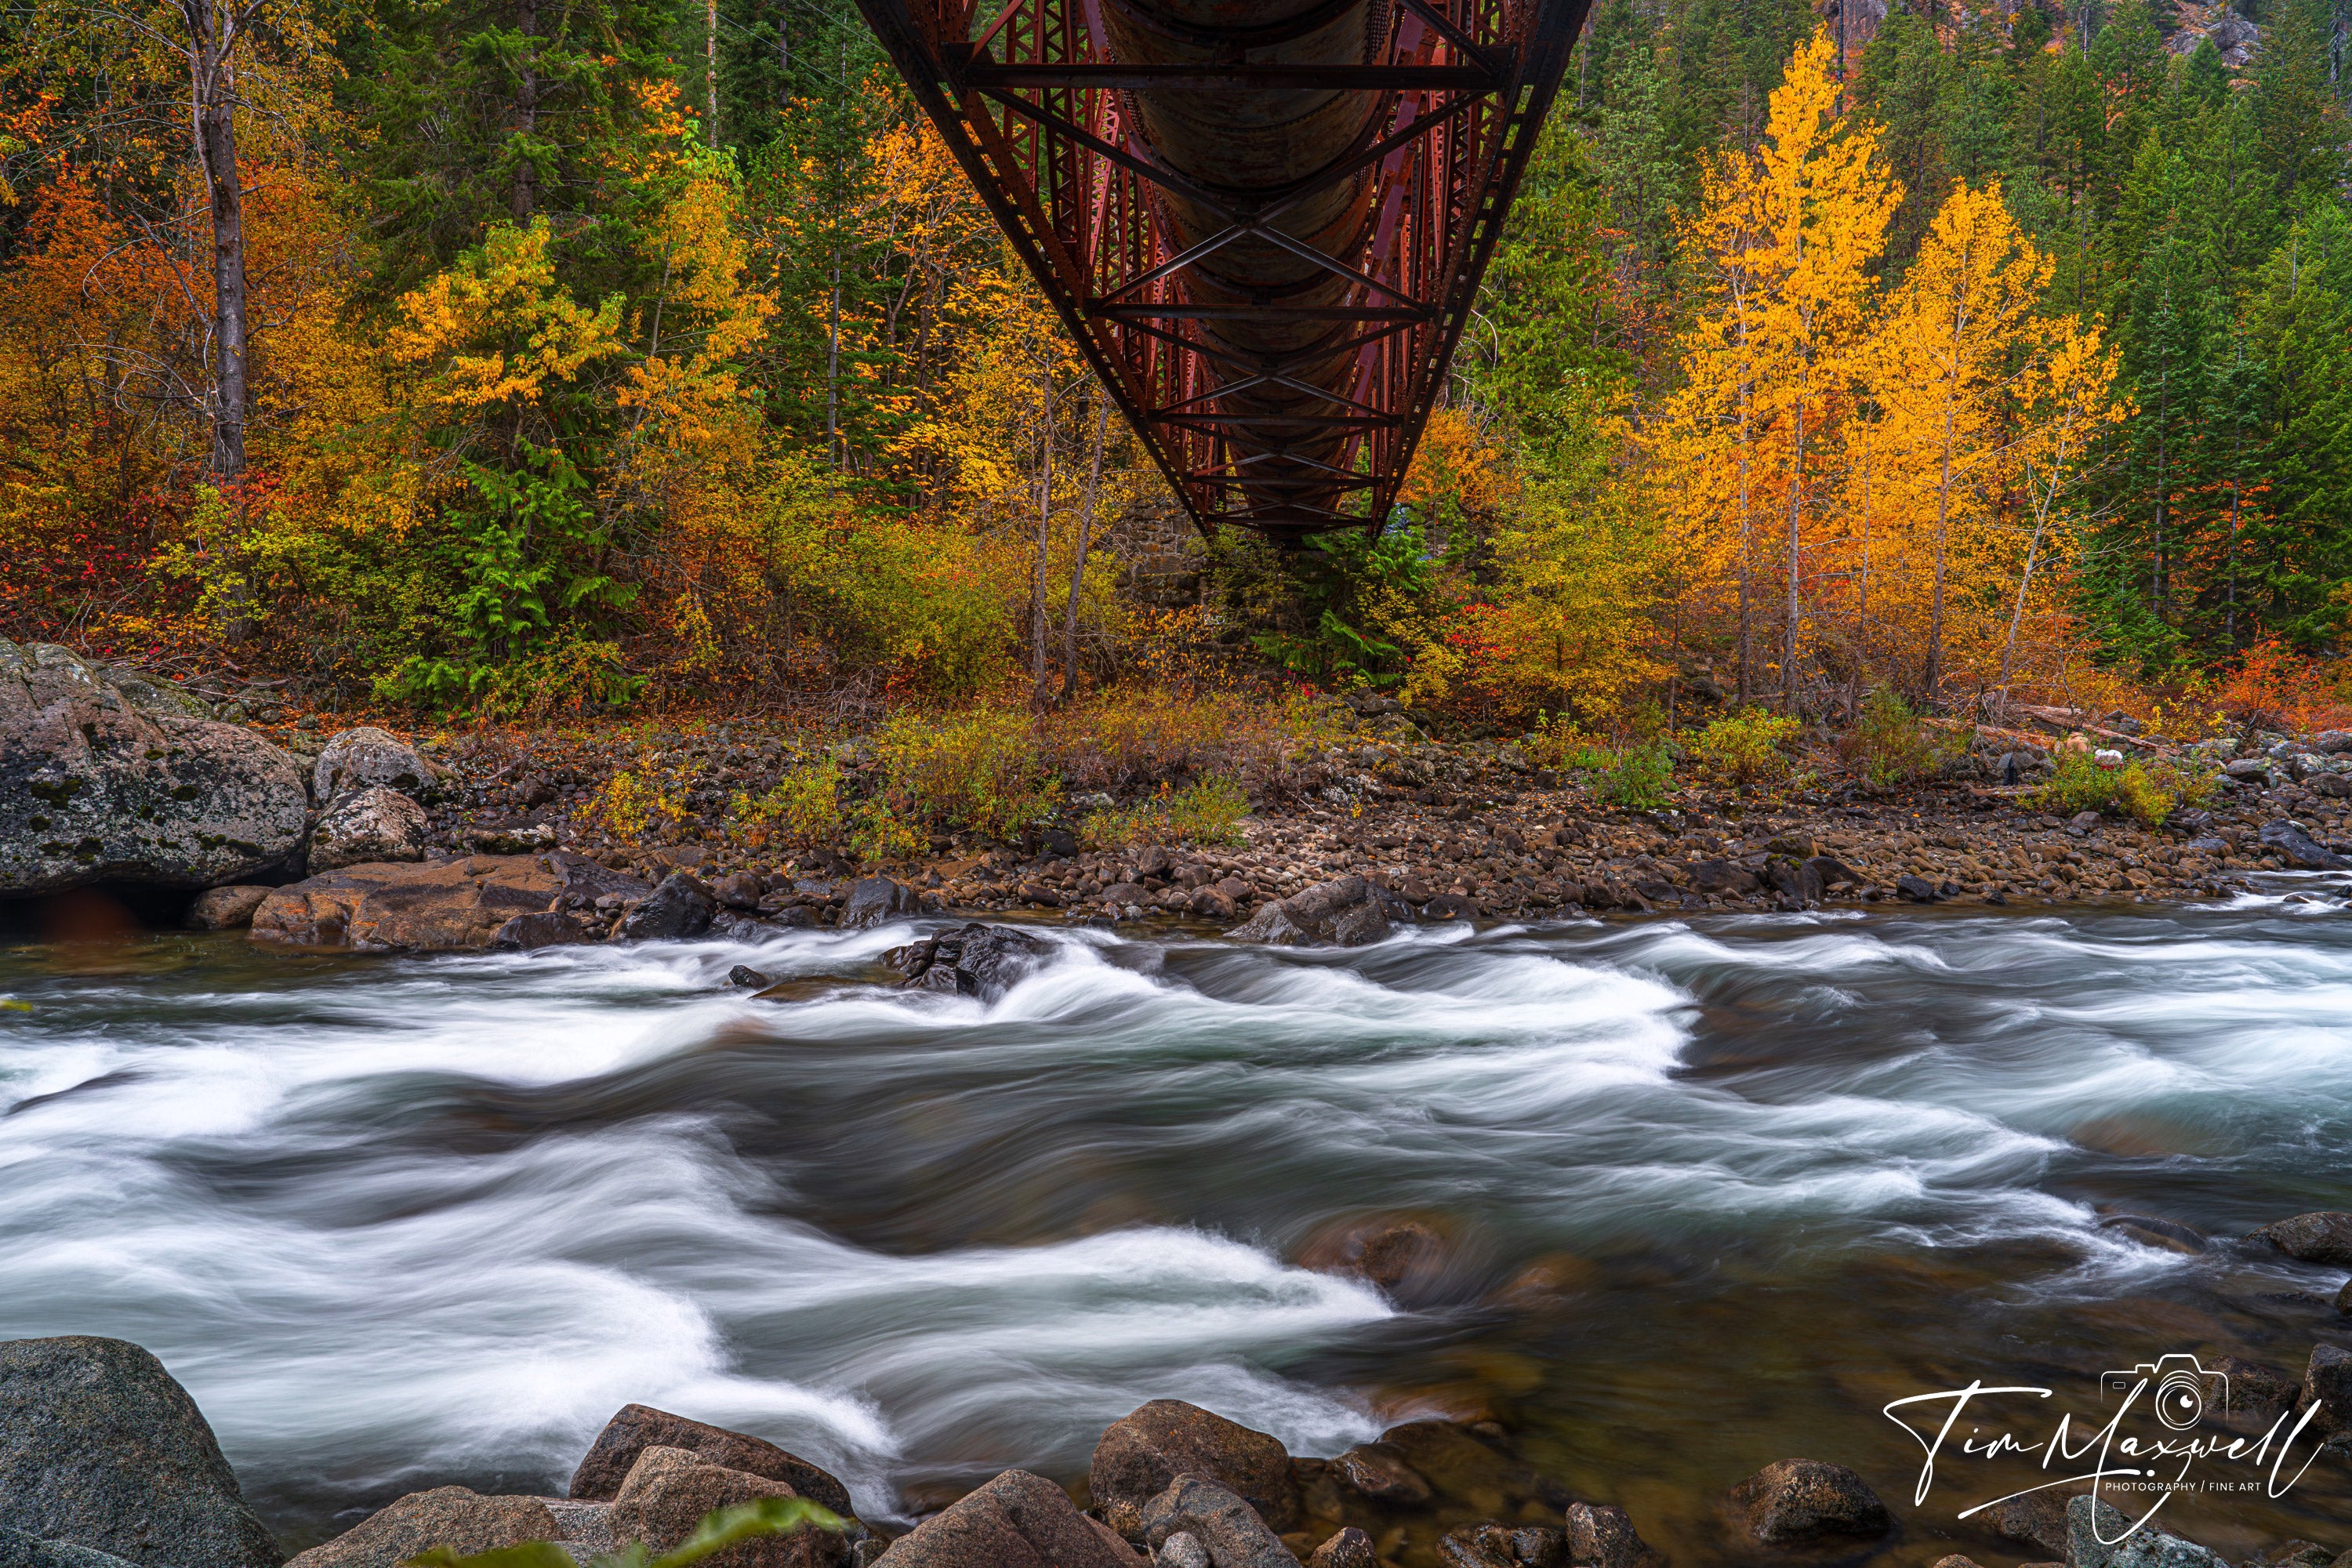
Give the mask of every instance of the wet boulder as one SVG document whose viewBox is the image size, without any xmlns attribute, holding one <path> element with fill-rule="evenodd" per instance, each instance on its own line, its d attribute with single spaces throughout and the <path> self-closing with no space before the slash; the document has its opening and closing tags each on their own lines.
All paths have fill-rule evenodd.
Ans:
<svg viewBox="0 0 2352 1568">
<path fill-rule="evenodd" d="M 125 1560 L 100 1551 L 68 1542 L 42 1541 L 14 1531 L 0 1529 L 0 1568 L 131 1568 Z"/>
<path fill-rule="evenodd" d="M 915 890 L 890 878 L 877 876 L 857 880 L 849 889 L 836 924 L 843 929 L 864 929 L 911 918 L 921 912 L 922 901 Z"/>
<path fill-rule="evenodd" d="M 555 1539 L 559 1523 L 541 1500 L 520 1496 L 485 1496 L 454 1484 L 404 1496 L 368 1517 L 345 1533 L 294 1557 L 287 1568 L 394 1568 L 417 1555 L 443 1545 L 467 1555 L 515 1545 L 529 1541 Z"/>
<path fill-rule="evenodd" d="M 1202 1547 L 1215 1568 L 1296 1568 L 1297 1562 L 1257 1509 L 1224 1486 L 1189 1472 L 1176 1476 L 1168 1487 L 1140 1506 L 1142 1537 L 1157 1555 L 1178 1535 L 1191 1536 Z"/>
<path fill-rule="evenodd" d="M 1430 1482 L 1394 1449 L 1376 1443 L 1360 1445 L 1344 1452 L 1331 1461 L 1331 1468 L 1344 1483 L 1367 1499 L 1395 1506 L 1420 1507 L 1427 1504 L 1435 1494 Z"/>
<path fill-rule="evenodd" d="M 1312 887 L 1286 899 L 1268 901 L 1242 925 L 1226 933 L 1229 940 L 1278 945 L 1362 945 L 1383 940 L 1390 933 L 1391 914 L 1405 915 L 1404 905 L 1363 877 L 1352 875 Z"/>
<path fill-rule="evenodd" d="M 884 953 L 884 962 L 902 971 L 904 987 L 996 1000 L 1050 957 L 1054 945 L 1045 938 L 1013 928 L 971 922 Z"/>
<path fill-rule="evenodd" d="M 710 889 L 688 871 L 673 871 L 625 918 L 616 935 L 625 940 L 689 940 L 701 935 L 710 928 L 719 905 Z"/>
<path fill-rule="evenodd" d="M 777 1481 L 845 1517 L 852 1512 L 851 1498 L 843 1483 L 821 1468 L 763 1439 L 634 1403 L 622 1408 L 605 1426 L 572 1477 L 567 1495 L 575 1500 L 607 1500 L 614 1498 L 642 1452 L 655 1446 L 686 1451 L 709 1463 Z"/>
<path fill-rule="evenodd" d="M 0 1342 L 0 1528 L 37 1540 L 90 1548 L 148 1568 L 276 1568 L 284 1557 L 245 1500 L 211 1429 L 192 1399 L 152 1353 L 121 1339 L 71 1336 Z"/>
<path fill-rule="evenodd" d="M 311 834 L 307 858 L 308 869 L 314 875 L 362 863 L 423 860 L 431 827 L 425 810 L 409 797 L 385 786 L 372 786 L 335 801 L 323 812 Z"/>
<path fill-rule="evenodd" d="M 1381 1568 L 1373 1542 L 1361 1529 L 1349 1525 L 1336 1531 L 1321 1542 L 1305 1560 L 1305 1568 Z"/>
<path fill-rule="evenodd" d="M 187 890 L 261 879 L 292 869 L 307 823 L 309 802 L 299 766 L 289 753 L 244 728 L 181 713 L 165 705 L 138 706 L 106 670 L 51 645 L 17 646 L 0 638 L 0 896 L 37 896 L 104 881 Z"/>
<path fill-rule="evenodd" d="M 2329 1440 L 2352 1435 L 2352 1354 L 2334 1345 L 2319 1344 L 2311 1352 L 2301 1391 L 2301 1405 L 2316 1408 L 2317 1414 L 2312 1417 L 2312 1426 Z"/>
<path fill-rule="evenodd" d="M 559 852 L 537 857 L 478 857 L 422 864 L 370 863 L 339 869 L 273 890 L 253 915 L 251 940 L 268 945 L 379 952 L 478 952 L 501 945 L 542 945 L 547 928 L 561 924 L 583 939 L 593 937 L 594 929 L 575 914 L 603 896 L 644 897 L 646 886 L 578 856 Z M 555 913 L 566 917 L 562 922 L 532 919 Z"/>
<path fill-rule="evenodd" d="M 1642 1539 L 1624 1510 L 1614 1506 L 1576 1502 L 1563 1512 L 1568 1560 L 1580 1568 L 1655 1568 L 1664 1559 Z"/>
<path fill-rule="evenodd" d="M 1277 1535 L 1296 1528 L 1299 1510 L 1289 1456 L 1277 1439 L 1186 1403 L 1164 1399 L 1149 1402 L 1105 1430 L 1093 1453 L 1088 1479 L 1093 1500 L 1121 1535 L 1140 1534 L 1140 1510 L 1181 1475 L 1198 1477 L 1223 1486 L 1245 1500 Z"/>
<path fill-rule="evenodd" d="M 1450 1568 L 1570 1568 L 1564 1531 L 1546 1526 L 1515 1526 L 1483 1521 L 1450 1531 L 1436 1543 L 1439 1559 Z"/>
<path fill-rule="evenodd" d="M 1875 1537 L 1891 1528 L 1892 1519 L 1882 1502 L 1858 1475 L 1845 1467 L 1808 1459 L 1787 1459 L 1769 1465 L 1734 1488 L 1729 1497 L 1736 1515 L 1753 1539 L 1769 1545 L 1799 1544 L 1837 1537 Z"/>
<path fill-rule="evenodd" d="M 2261 1227 L 2249 1235 L 2247 1241 L 2281 1252 L 2300 1261 L 2335 1268 L 2352 1268 L 2352 1214 L 2342 1211 L 2318 1211 L 2301 1215 Z"/>
<path fill-rule="evenodd" d="M 641 1451 L 614 1496 L 604 1524 L 614 1541 L 643 1543 L 653 1555 L 667 1553 L 687 1540 L 709 1512 L 769 1499 L 800 1496 L 787 1482 L 713 1463 L 688 1450 L 654 1445 Z M 840 1568 L 850 1562 L 850 1544 L 845 1531 L 807 1522 L 773 1535 L 755 1538 L 704 1559 L 715 1568 Z"/>
<path fill-rule="evenodd" d="M 877 1561 L 877 1568 L 1145 1568 L 1145 1559 L 1105 1525 L 1081 1512 L 1059 1487 L 1032 1473 L 1010 1469 L 898 1539 Z"/>
<path fill-rule="evenodd" d="M 312 790 L 321 803 L 379 785 L 415 795 L 429 793 L 439 780 L 439 772 L 419 751 L 381 728 L 359 727 L 337 732 L 320 751 L 312 769 Z"/>
</svg>

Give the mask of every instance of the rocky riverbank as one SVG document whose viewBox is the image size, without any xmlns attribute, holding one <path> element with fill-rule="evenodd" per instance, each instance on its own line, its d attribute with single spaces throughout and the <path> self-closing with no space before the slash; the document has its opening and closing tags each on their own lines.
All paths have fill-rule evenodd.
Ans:
<svg viewBox="0 0 2352 1568">
<path fill-rule="evenodd" d="M 1024 911 L 1049 919 L 1181 921 L 1257 941 L 1346 943 L 1374 939 L 1400 921 L 1805 908 L 1887 902 L 2021 905 L 2218 897 L 2262 870 L 2352 870 L 2352 735 L 2258 735 L 2185 746 L 2053 710 L 2030 710 L 2026 729 L 1978 728 L 1932 782 L 1899 790 L 1863 789 L 1822 756 L 1811 786 L 1760 800 L 1685 784 L 1646 811 L 1606 805 L 1589 778 L 1535 766 L 1514 744 L 1433 742 L 1382 700 L 1331 705 L 1318 729 L 1254 787 L 1250 810 L 1220 842 L 1108 843 L 1090 826 L 1178 779 L 1068 801 L 1014 835 L 941 831 L 916 856 L 864 863 L 843 843 L 775 842 L 741 805 L 813 759 L 853 775 L 873 763 L 861 743 L 753 721 L 464 734 L 331 728 L 315 714 L 209 707 L 189 693 L 48 647 L 0 646 L 0 765 L 21 787 L 0 825 L 0 894 L 28 897 L 90 884 L 196 894 L 189 918 L 293 945 L 436 951 L 750 930 L 759 924 L 858 924 L 908 914 Z M 2068 738 L 2200 771 L 2213 801 L 2150 827 L 2124 817 L 2044 809 L 2033 782 Z M 614 804 L 625 793 L 643 805 L 632 822 Z"/>
</svg>

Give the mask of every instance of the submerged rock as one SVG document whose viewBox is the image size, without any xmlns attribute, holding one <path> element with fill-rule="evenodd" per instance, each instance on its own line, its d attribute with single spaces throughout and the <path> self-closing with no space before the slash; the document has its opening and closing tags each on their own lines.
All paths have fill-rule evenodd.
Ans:
<svg viewBox="0 0 2352 1568">
<path fill-rule="evenodd" d="M 184 715 L 163 706 L 143 710 L 114 684 L 110 672 L 51 645 L 17 646 L 0 638 L 0 896 L 44 895 L 102 881 L 190 890 L 284 873 L 299 853 L 310 804 L 299 768 L 289 753 L 239 726 Z"/>
<path fill-rule="evenodd" d="M 403 1496 L 343 1534 L 295 1556 L 286 1568 L 394 1568 L 436 1547 L 446 1546 L 464 1554 L 490 1551 L 534 1540 L 554 1540 L 559 1523 L 542 1500 L 526 1496 L 486 1496 L 454 1484 Z"/>
<path fill-rule="evenodd" d="M 148 1568 L 276 1568 L 284 1557 L 248 1506 L 210 1427 L 194 1402 L 152 1354 L 121 1339 L 72 1336 L 0 1342 L 0 1528 L 41 1541 L 91 1548 Z"/>
<path fill-rule="evenodd" d="M 1885 1533 L 1893 1521 L 1883 1503 L 1859 1476 L 1845 1467 L 1808 1459 L 1788 1459 L 1770 1464 L 1733 1489 L 1730 1500 L 1748 1532 L 1760 1542 L 1775 1545 L 1807 1542 L 1831 1537 L 1871 1537 Z"/>
<path fill-rule="evenodd" d="M 645 1449 L 657 1447 L 683 1450 L 710 1463 L 777 1481 L 845 1517 L 853 1511 L 846 1487 L 828 1472 L 766 1440 L 634 1403 L 612 1416 L 573 1474 L 567 1493 L 572 1500 L 613 1500 Z"/>
<path fill-rule="evenodd" d="M 549 940 L 591 940 L 596 930 L 570 911 L 606 894 L 642 898 L 646 886 L 581 857 L 559 852 L 539 857 L 475 857 L 428 864 L 371 863 L 343 868 L 273 890 L 253 916 L 251 939 L 259 943 L 380 952 L 475 952 L 502 944 L 541 946 Z"/>
<path fill-rule="evenodd" d="M 1089 1481 L 1093 1500 L 1121 1535 L 1140 1535 L 1140 1510 L 1181 1475 L 1199 1476 L 1226 1488 L 1246 1501 L 1276 1534 L 1296 1528 L 1299 1507 L 1289 1456 L 1277 1439 L 1186 1403 L 1164 1399 L 1149 1402 L 1105 1430 L 1091 1457 Z"/>
<path fill-rule="evenodd" d="M 1145 1559 L 1105 1525 L 1081 1512 L 1060 1488 L 1042 1477 L 1009 1469 L 898 1539 L 876 1561 L 880 1568 L 1146 1568 Z"/>
</svg>

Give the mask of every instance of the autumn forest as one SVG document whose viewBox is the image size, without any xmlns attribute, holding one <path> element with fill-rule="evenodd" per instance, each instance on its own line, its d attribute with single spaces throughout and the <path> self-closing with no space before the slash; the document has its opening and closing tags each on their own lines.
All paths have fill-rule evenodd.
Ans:
<svg viewBox="0 0 2352 1568">
<path fill-rule="evenodd" d="M 27 0 L 0 24 L 0 614 L 11 635 L 158 664 L 224 658 L 339 706 L 504 718 L 722 707 L 837 713 L 1054 704 L 1121 688 L 1377 689 L 1470 727 L 1563 723 L 1619 734 L 1633 716 L 1755 705 L 1832 722 L 1881 691 L 1955 713 L 2017 700 L 2180 709 L 2258 680 L 2333 694 L 2352 596 L 2352 265 L 2340 16 L 2318 0 L 1998 5 L 1605 0 L 1590 22 L 1400 502 L 1378 527 L 1288 548 L 1193 531 L 846 0 L 267 0 L 135 5 Z"/>
</svg>

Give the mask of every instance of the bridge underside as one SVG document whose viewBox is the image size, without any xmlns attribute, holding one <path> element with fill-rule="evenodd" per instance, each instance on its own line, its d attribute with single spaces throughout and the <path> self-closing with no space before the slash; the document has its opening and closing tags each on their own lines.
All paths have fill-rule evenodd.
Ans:
<svg viewBox="0 0 2352 1568">
<path fill-rule="evenodd" d="M 1395 497 L 1586 10 L 1587 0 L 858 0 L 870 24 L 1198 524 L 1247 526 L 1284 542 L 1331 529 L 1378 527 Z"/>
</svg>

